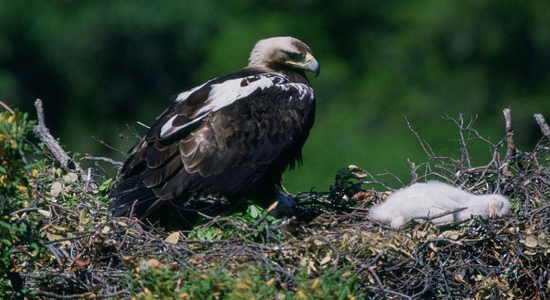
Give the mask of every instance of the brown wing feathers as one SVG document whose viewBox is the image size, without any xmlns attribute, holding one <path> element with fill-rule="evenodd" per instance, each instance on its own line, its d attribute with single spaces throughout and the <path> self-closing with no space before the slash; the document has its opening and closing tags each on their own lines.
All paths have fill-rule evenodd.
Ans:
<svg viewBox="0 0 550 300">
<path fill-rule="evenodd" d="M 144 217 L 166 201 L 206 193 L 226 196 L 247 195 L 247 190 L 254 189 L 255 184 L 265 190 L 265 197 L 273 197 L 281 180 L 282 171 L 301 159 L 301 149 L 312 125 L 315 107 L 313 94 L 304 76 L 299 85 L 293 85 L 288 76 L 278 75 L 262 68 L 253 67 L 213 80 L 195 89 L 177 96 L 174 103 L 158 118 L 147 134 L 132 150 L 131 155 L 121 170 L 121 180 L 111 195 L 113 201 L 111 208 L 115 215 L 129 215 L 131 210 L 137 217 Z M 293 75 L 300 77 L 303 71 Z"/>
</svg>

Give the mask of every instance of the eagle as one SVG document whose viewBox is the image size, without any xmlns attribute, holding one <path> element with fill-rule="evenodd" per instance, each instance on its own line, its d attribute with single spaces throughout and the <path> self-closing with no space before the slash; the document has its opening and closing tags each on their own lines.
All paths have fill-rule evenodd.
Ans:
<svg viewBox="0 0 550 300">
<path fill-rule="evenodd" d="M 143 219 L 165 204 L 182 202 L 193 197 L 204 195 L 224 196 L 230 204 L 242 203 L 245 198 L 265 207 L 282 197 L 281 184 L 283 171 L 302 164 L 301 151 L 313 125 L 315 113 L 315 95 L 306 75 L 308 71 L 317 76 L 320 70 L 319 64 L 306 44 L 294 37 L 273 37 L 258 41 L 251 51 L 247 66 L 233 73 L 212 79 L 187 91 L 172 96 L 173 103 L 159 115 L 148 131 L 130 151 L 129 156 L 119 172 L 119 181 L 110 195 L 112 201 L 110 208 L 115 216 L 133 216 Z"/>
</svg>

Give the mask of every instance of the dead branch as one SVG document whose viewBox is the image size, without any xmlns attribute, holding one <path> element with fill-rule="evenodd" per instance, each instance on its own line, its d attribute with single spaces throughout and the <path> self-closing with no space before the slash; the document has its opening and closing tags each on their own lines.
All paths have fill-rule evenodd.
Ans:
<svg viewBox="0 0 550 300">
<path fill-rule="evenodd" d="M 109 149 L 117 152 L 122 154 L 122 155 L 126 156 L 127 153 L 121 149 L 110 145 L 104 141 L 95 137 L 96 136 L 92 136 L 90 137 L 96 141 Z"/>
<path fill-rule="evenodd" d="M 123 166 L 123 163 L 119 161 L 114 161 L 116 160 L 106 157 L 98 157 L 87 154 L 87 155 L 82 158 L 82 159 L 87 160 L 98 161 L 102 161 L 110 164 L 114 166 L 119 168 Z"/>
<path fill-rule="evenodd" d="M 72 160 L 53 137 L 50 133 L 48 128 L 46 127 L 42 102 L 39 98 L 35 102 L 35 106 L 37 113 L 38 124 L 33 127 L 33 131 L 37 138 L 51 151 L 55 158 L 61 165 L 61 166 L 66 172 L 72 171 L 83 172 L 82 168 L 78 164 Z"/>
<path fill-rule="evenodd" d="M 14 113 L 14 111 L 6 104 L 2 101 L 0 99 L 0 105 L 9 112 L 13 115 Z"/>
<path fill-rule="evenodd" d="M 459 164 L 457 160 L 449 157 L 441 156 L 437 156 L 429 144 L 425 140 L 421 138 L 419 134 L 414 130 L 407 117 L 405 117 L 405 120 L 409 129 L 413 134 L 416 137 L 428 158 L 432 160 L 450 160 L 453 162 Z"/>
<path fill-rule="evenodd" d="M 510 108 L 506 108 L 503 110 L 503 114 L 505 119 L 505 127 L 507 140 L 507 144 L 506 159 L 507 159 L 515 155 L 516 155 L 516 148 L 514 144 L 513 137 L 514 134 L 512 125 L 511 110 Z"/>
<path fill-rule="evenodd" d="M 550 139 L 550 127 L 546 122 L 544 116 L 541 114 L 534 114 L 534 117 L 539 126 L 540 126 L 541 130 L 545 137 Z"/>
<path fill-rule="evenodd" d="M 469 151 L 468 146 L 471 140 L 471 131 L 469 130 L 473 125 L 477 119 L 477 115 L 471 118 L 467 125 L 465 127 L 464 117 L 462 113 L 460 113 L 458 119 L 451 118 L 450 116 L 446 115 L 442 117 L 445 120 L 449 120 L 453 122 L 457 126 L 459 130 L 458 130 L 460 138 L 461 152 L 461 162 L 466 162 L 466 167 L 471 169 L 471 163 Z"/>
<path fill-rule="evenodd" d="M 417 182 L 418 178 L 417 169 L 416 165 L 413 161 L 408 158 L 407 159 L 408 164 L 409 162 L 411 176 L 411 180 L 410 184 L 413 184 Z"/>
<path fill-rule="evenodd" d="M 467 209 L 467 207 L 462 207 L 458 208 L 447 211 L 438 214 L 432 215 L 434 216 L 422 217 L 414 218 L 414 220 L 421 219 L 429 221 L 448 215 L 456 213 L 463 211 Z"/>
</svg>

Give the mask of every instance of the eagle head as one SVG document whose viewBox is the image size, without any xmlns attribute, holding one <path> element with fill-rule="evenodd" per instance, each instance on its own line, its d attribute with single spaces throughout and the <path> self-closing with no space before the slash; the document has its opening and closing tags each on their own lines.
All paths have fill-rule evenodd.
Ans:
<svg viewBox="0 0 550 300">
<path fill-rule="evenodd" d="M 251 52 L 249 62 L 249 67 L 262 67 L 270 69 L 274 71 L 283 71 L 289 69 L 296 71 L 311 71 L 317 76 L 321 70 L 318 61 L 315 59 L 309 46 L 297 39 L 292 37 L 273 37 L 258 41 Z"/>
</svg>

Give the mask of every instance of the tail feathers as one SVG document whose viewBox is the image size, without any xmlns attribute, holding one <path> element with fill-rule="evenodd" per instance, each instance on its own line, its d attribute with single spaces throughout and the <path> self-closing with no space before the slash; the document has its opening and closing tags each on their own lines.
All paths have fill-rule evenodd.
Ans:
<svg viewBox="0 0 550 300">
<path fill-rule="evenodd" d="M 152 212 L 162 201 L 159 200 L 151 189 L 147 188 L 141 184 L 141 179 L 139 175 L 124 180 L 111 192 L 110 196 L 113 200 L 110 205 L 109 210 L 113 211 L 113 215 L 118 216 L 134 216 L 141 219 L 144 218 Z"/>
</svg>

